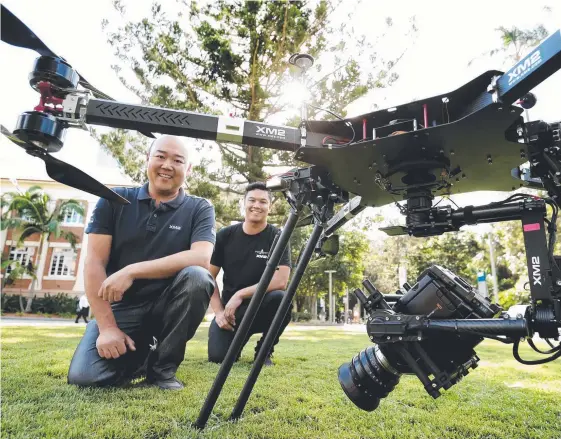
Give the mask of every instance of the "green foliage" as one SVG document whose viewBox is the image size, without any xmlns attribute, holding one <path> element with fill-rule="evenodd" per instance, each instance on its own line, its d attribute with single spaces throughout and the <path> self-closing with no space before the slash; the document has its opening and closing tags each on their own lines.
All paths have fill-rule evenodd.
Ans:
<svg viewBox="0 0 561 439">
<path fill-rule="evenodd" d="M 499 291 L 499 304 L 504 310 L 508 310 L 511 306 L 519 304 L 528 304 L 530 301 L 530 296 L 528 291 L 515 288 L 512 288 L 507 290 Z"/>
<path fill-rule="evenodd" d="M 483 249 L 479 240 L 473 233 L 467 232 L 456 232 L 454 233 L 446 233 L 440 236 L 422 240 L 419 245 L 417 252 L 406 256 L 406 259 L 409 265 L 409 278 L 415 278 L 423 271 L 431 265 L 436 264 L 443 266 L 472 283 L 473 285 L 478 270 L 484 265 L 482 260 L 484 256 Z"/>
<path fill-rule="evenodd" d="M 413 284 L 422 272 L 434 264 L 440 265 L 452 271 L 467 280 L 470 284 L 475 285 L 477 272 L 488 267 L 485 250 L 480 239 L 471 232 L 458 232 L 456 233 L 449 233 L 429 238 L 418 238 L 406 236 L 388 237 L 380 243 L 373 245 L 366 269 L 366 275 L 376 286 L 379 290 L 385 293 L 392 293 L 402 286 L 398 284 L 399 265 L 406 268 L 408 282 Z"/>
<path fill-rule="evenodd" d="M 310 321 L 312 318 L 312 314 L 308 312 L 292 312 L 291 317 L 291 321 L 296 322 L 303 322 Z"/>
<path fill-rule="evenodd" d="M 1 295 L 1 308 L 2 312 L 7 313 L 15 313 L 20 311 L 20 301 L 18 295 L 11 295 L 3 293 Z"/>
<path fill-rule="evenodd" d="M 1 219 L 1 230 L 10 229 L 18 233 L 17 246 L 22 245 L 26 239 L 35 234 L 40 234 L 40 243 L 37 255 L 41 255 L 44 243 L 52 236 L 56 238 L 63 237 L 75 250 L 78 238 L 74 233 L 62 229 L 62 224 L 67 211 L 73 211 L 83 216 L 85 215 L 84 207 L 78 201 L 71 199 L 57 202 L 53 208 L 50 196 L 39 186 L 32 186 L 25 193 L 15 192 L 6 192 L 0 197 Z M 25 312 L 31 312 L 31 308 L 36 278 L 34 274 Z M 34 273 L 37 269 L 30 261 L 30 265 L 24 269 L 29 273 Z M 18 274 L 24 275 L 20 268 Z"/>
<path fill-rule="evenodd" d="M 294 1 L 262 1 L 240 2 L 229 0 L 202 2 L 184 0 L 179 5 L 154 3 L 148 16 L 125 24 L 117 29 L 107 29 L 108 39 L 120 61 L 114 68 L 122 83 L 146 104 L 210 114 L 234 113 L 238 117 L 258 121 L 266 121 L 275 115 L 284 119 L 291 102 L 283 102 L 282 95 L 295 76 L 287 61 L 291 54 L 306 52 L 315 57 L 317 62 L 309 72 L 312 95 L 309 103 L 344 115 L 346 106 L 372 88 L 386 86 L 398 77 L 391 71 L 399 58 L 388 60 L 381 59 L 365 39 L 355 35 L 348 21 L 340 18 L 346 7 L 337 1 L 321 0 L 316 2 Z M 294 161 L 289 153 L 237 144 L 208 142 L 199 146 L 203 151 L 219 150 L 222 165 L 212 168 L 208 159 L 195 168 L 193 176 L 187 182 L 190 192 L 210 199 L 215 206 L 218 223 L 225 225 L 239 217 L 238 201 L 241 188 L 248 182 L 263 181 L 280 166 L 293 165 Z M 124 171 L 137 182 L 144 182 L 143 157 L 147 148 L 147 139 L 130 132 L 116 130 L 108 134 L 96 135 L 101 145 L 116 157 Z M 116 0 L 113 5 L 127 21 L 126 7 L 121 1 Z M 381 33 L 388 32 L 394 23 L 390 18 Z M 352 41 L 357 50 L 349 51 L 344 41 Z M 310 106 L 309 117 L 314 118 L 318 110 Z M 275 208 L 273 215 L 283 216 L 283 208 Z M 343 23 L 336 26 L 334 18 Z"/>
<path fill-rule="evenodd" d="M 49 314 L 64 315 L 75 314 L 77 299 L 66 294 L 61 292 L 53 296 L 47 293 L 44 297 L 33 297 L 31 312 L 39 314 Z M 19 311 L 19 295 L 2 294 L 2 311 L 6 313 L 13 313 Z"/>
<path fill-rule="evenodd" d="M 312 259 L 301 280 L 296 296 L 297 306 L 299 310 L 304 306 L 306 298 L 313 298 L 329 293 L 329 275 L 324 271 L 329 270 L 337 271 L 332 275 L 333 287 L 333 293 L 335 297 L 343 297 L 348 289 L 355 288 L 363 279 L 365 268 L 364 262 L 367 258 L 369 247 L 368 241 L 364 233 L 357 231 L 340 231 L 340 250 L 336 256 L 329 256 L 322 258 Z M 300 252 L 310 231 L 310 226 L 296 230 L 291 241 L 292 259 L 295 263 Z"/>
<path fill-rule="evenodd" d="M 493 56 L 501 54 L 504 60 L 511 62 L 518 62 L 531 48 L 536 46 L 544 39 L 548 36 L 549 32 L 542 24 L 540 24 L 531 29 L 522 29 L 516 26 L 508 27 L 501 26 L 494 30 L 498 32 L 502 44 L 499 46 L 482 54 L 482 56 Z M 472 60 L 469 64 L 473 62 Z"/>
<path fill-rule="evenodd" d="M 3 193 L 1 198 L 2 218 L 1 230 L 10 229 L 19 231 L 18 245 L 22 244 L 25 240 L 34 234 L 46 235 L 48 240 L 52 234 L 55 238 L 64 237 L 74 249 L 77 242 L 77 236 L 71 232 L 62 230 L 61 226 L 68 211 L 74 211 L 83 216 L 85 208 L 77 201 L 72 199 L 59 202 L 53 209 L 50 196 L 43 191 L 40 186 L 33 186 L 24 193 L 14 192 Z M 11 215 L 15 212 L 16 216 Z"/>
</svg>

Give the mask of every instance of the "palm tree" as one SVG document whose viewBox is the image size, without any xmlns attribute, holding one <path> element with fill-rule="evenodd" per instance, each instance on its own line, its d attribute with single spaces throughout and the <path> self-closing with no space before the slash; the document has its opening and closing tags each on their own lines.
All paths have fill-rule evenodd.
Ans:
<svg viewBox="0 0 561 439">
<path fill-rule="evenodd" d="M 15 261 L 6 259 L 1 262 L 1 270 L 7 270 L 10 266 L 10 273 L 4 276 L 2 284 L 2 289 L 4 289 L 6 285 L 11 285 L 17 280 L 23 279 L 25 275 L 29 276 L 33 279 L 36 279 L 35 271 L 32 263 L 29 260 L 28 264 L 23 264 L 19 261 Z M 23 313 L 24 308 L 22 300 L 22 296 L 20 294 L 19 299 L 19 303 L 20 309 Z"/>
<path fill-rule="evenodd" d="M 548 36 L 548 30 L 542 25 L 538 25 L 534 29 L 524 30 L 515 26 L 508 28 L 501 26 L 496 29 L 500 34 L 502 42 L 502 46 L 493 49 L 482 54 L 482 56 L 493 56 L 502 53 L 504 54 L 504 61 L 515 62 L 520 61 L 523 55 L 530 49 L 538 45 L 542 40 Z M 467 65 L 471 65 L 474 60 L 471 60 Z M 508 54 L 509 50 L 512 53 Z"/>
<path fill-rule="evenodd" d="M 36 233 L 40 235 L 40 241 L 38 253 L 40 259 L 44 247 L 52 235 L 56 238 L 62 237 L 71 244 L 72 249 L 76 250 L 77 237 L 74 233 L 60 229 L 66 215 L 70 210 L 84 216 L 84 207 L 77 201 L 72 199 L 56 204 L 53 209 L 51 198 L 38 186 L 33 186 L 23 193 L 19 192 L 10 192 L 3 194 L 0 200 L 0 207 L 2 211 L 2 217 L 1 230 L 10 229 L 20 232 L 17 242 L 17 246 L 22 245 L 25 240 Z M 29 292 L 25 312 L 31 312 L 31 306 L 34 295 L 37 278 L 34 275 Z M 16 216 L 9 215 L 15 211 Z"/>
</svg>

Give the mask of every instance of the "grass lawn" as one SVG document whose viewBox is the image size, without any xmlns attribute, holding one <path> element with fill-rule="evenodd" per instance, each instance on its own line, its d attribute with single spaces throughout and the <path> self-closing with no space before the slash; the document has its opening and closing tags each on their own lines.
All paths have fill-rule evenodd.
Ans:
<svg viewBox="0 0 561 439">
<path fill-rule="evenodd" d="M 195 420 L 219 367 L 206 361 L 207 328 L 200 328 L 195 338 L 188 344 L 186 357 L 177 375 L 188 386 L 181 392 L 166 392 L 155 388 L 138 386 L 119 389 L 79 389 L 66 384 L 66 372 L 75 347 L 85 327 L 54 327 L 2 327 L 2 437 L 11 438 L 193 438 L 410 438 L 513 438 L 528 439 L 561 438 L 561 361 L 537 366 L 522 366 L 511 357 L 511 347 L 497 342 L 485 342 L 476 350 L 481 359 L 480 367 L 436 400 L 427 395 L 416 377 L 403 377 L 396 389 L 373 413 L 364 412 L 355 407 L 342 392 L 337 379 L 337 368 L 370 343 L 366 334 L 349 333 L 330 328 L 307 330 L 296 327 L 285 333 L 276 349 L 275 366 L 263 369 L 241 420 L 234 423 L 226 421 L 251 367 L 255 336 L 246 347 L 241 360 L 234 366 L 207 426 L 203 432 L 192 429 L 189 423 Z M 535 358 L 524 345 L 526 358 Z"/>
</svg>

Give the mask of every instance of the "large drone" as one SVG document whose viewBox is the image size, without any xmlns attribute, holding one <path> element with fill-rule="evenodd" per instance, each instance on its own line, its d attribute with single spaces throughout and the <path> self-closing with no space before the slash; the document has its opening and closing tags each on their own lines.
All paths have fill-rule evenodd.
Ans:
<svg viewBox="0 0 561 439">
<path fill-rule="evenodd" d="M 157 133 L 228 142 L 294 152 L 295 159 L 314 166 L 291 170 L 269 185 L 283 192 L 292 210 L 269 256 L 267 266 L 195 425 L 204 428 L 292 233 L 306 208 L 314 230 L 302 251 L 285 296 L 232 413 L 233 420 L 241 416 L 267 354 L 273 344 L 306 267 L 314 253 L 330 253 L 337 247 L 334 232 L 367 206 L 381 206 L 402 198 L 401 212 L 406 216 L 406 225 L 384 229 L 389 235 L 406 234 L 421 237 L 454 231 L 467 224 L 519 220 L 523 227 L 530 281 L 531 305 L 514 307 L 506 313 L 477 292 L 469 283 L 442 267 L 432 266 L 420 275 L 413 287 L 406 283 L 396 294 L 382 294 L 367 279 L 362 283 L 368 294 L 358 288 L 355 292 L 368 314 L 367 333 L 375 345 L 362 351 L 339 370 L 339 380 L 347 396 L 360 408 L 373 411 L 397 384 L 401 374 L 415 374 L 434 399 L 476 367 L 479 359 L 473 349 L 485 337 L 513 344 L 514 358 L 526 364 L 539 364 L 522 359 L 518 353 L 519 340 L 526 339 L 531 347 L 549 357 L 538 362 L 551 361 L 561 356 L 561 345 L 555 345 L 561 326 L 561 271 L 553 251 L 561 185 L 561 154 L 560 123 L 525 122 L 520 113 L 537 103 L 530 91 L 561 68 L 561 31 L 556 31 L 507 72 L 488 71 L 453 92 L 348 119 L 332 122 L 306 120 L 306 104 L 302 108 L 302 122 L 298 129 L 240 119 L 116 102 L 94 87 L 63 59 L 54 53 L 24 24 L 2 5 L 2 41 L 39 52 L 28 82 L 41 96 L 38 107 L 20 116 L 13 133 L 2 126 L 2 133 L 28 153 L 45 161 L 48 174 L 55 180 L 123 205 L 127 201 L 78 169 L 49 155 L 61 149 L 67 128 L 83 128 L 89 124 Z M 548 191 L 548 199 L 519 194 L 489 205 L 456 209 L 431 204 L 435 196 L 482 190 L 510 191 L 522 186 Z M 288 61 L 305 72 L 313 63 L 313 57 L 297 53 Z M 535 333 L 547 341 L 552 349 L 540 351 L 531 340 Z M 546 219 L 546 203 L 552 207 L 553 218 Z M 336 204 L 345 204 L 336 214 Z"/>
</svg>

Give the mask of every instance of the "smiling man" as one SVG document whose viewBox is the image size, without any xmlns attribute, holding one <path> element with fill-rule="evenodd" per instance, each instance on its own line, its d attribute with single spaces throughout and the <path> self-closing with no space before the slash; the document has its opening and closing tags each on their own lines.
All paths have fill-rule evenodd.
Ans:
<svg viewBox="0 0 561 439">
<path fill-rule="evenodd" d="M 185 194 L 182 186 L 191 169 L 186 149 L 180 137 L 164 136 L 153 142 L 148 152 L 147 163 L 148 182 L 140 188 L 115 188 L 117 192 L 129 201 L 129 206 L 117 205 L 104 199 L 99 200 L 86 231 L 89 235 L 84 277 L 87 297 L 96 319 L 90 322 L 74 354 L 68 373 L 68 383 L 80 386 L 117 386 L 145 373 L 148 382 L 163 389 L 180 389 L 184 386 L 176 377 L 176 370 L 184 359 L 186 344 L 193 336 L 204 316 L 214 289 L 214 281 L 208 270 L 215 240 L 215 220 L 213 207 L 207 200 Z"/>
<path fill-rule="evenodd" d="M 223 228 L 218 232 L 215 249 L 211 261 L 210 272 L 216 279 L 221 269 L 224 271 L 222 296 L 216 285 L 210 304 L 216 315 L 209 329 L 208 352 L 209 362 L 222 362 L 235 335 L 237 329 L 245 313 L 266 265 L 269 251 L 279 229 L 266 222 L 271 206 L 271 194 L 264 183 L 252 183 L 247 186 L 244 199 L 245 218 L 243 222 Z M 259 333 L 263 334 L 255 349 L 256 355 L 283 298 L 290 273 L 290 249 L 287 248 L 269 285 L 258 313 L 255 318 L 244 345 L 252 334 Z M 288 314 L 274 343 L 276 345 L 282 332 L 290 320 L 290 314 Z M 266 365 L 272 365 L 271 356 L 274 346 L 265 361 Z"/>
</svg>

